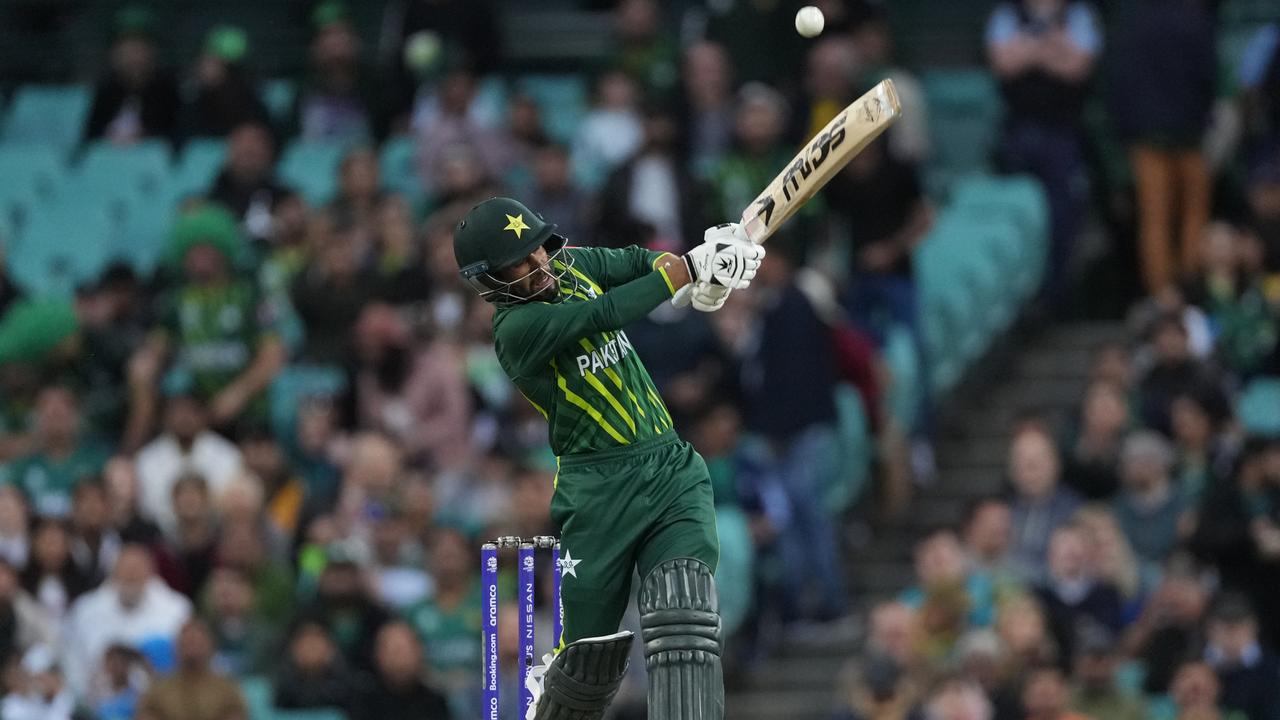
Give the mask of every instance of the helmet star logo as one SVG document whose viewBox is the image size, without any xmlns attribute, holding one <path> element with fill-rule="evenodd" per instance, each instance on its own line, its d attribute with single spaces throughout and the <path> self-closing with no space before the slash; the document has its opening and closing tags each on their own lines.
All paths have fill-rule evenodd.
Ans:
<svg viewBox="0 0 1280 720">
<path fill-rule="evenodd" d="M 518 239 L 521 239 L 522 231 L 530 228 L 523 220 L 522 213 L 515 216 L 505 215 L 509 222 L 502 230 L 512 230 L 516 235 Z"/>
</svg>

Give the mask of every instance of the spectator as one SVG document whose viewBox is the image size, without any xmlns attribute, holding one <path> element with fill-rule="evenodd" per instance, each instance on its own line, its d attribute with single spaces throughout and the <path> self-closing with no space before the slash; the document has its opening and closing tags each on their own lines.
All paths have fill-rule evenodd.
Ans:
<svg viewBox="0 0 1280 720">
<path fill-rule="evenodd" d="M 104 470 L 104 483 L 107 493 L 108 510 L 112 526 L 118 529 L 121 539 L 127 542 L 137 542 L 143 544 L 150 544 L 160 539 L 161 531 L 157 524 L 140 516 L 139 505 L 139 483 L 134 462 L 129 457 L 117 456 L 109 460 Z"/>
<path fill-rule="evenodd" d="M 886 656 L 865 656 L 857 666 L 849 668 L 845 674 L 850 677 L 843 680 L 839 701 L 843 708 L 833 716 L 833 720 L 860 720 L 874 718 L 878 720 L 914 720 L 921 717 L 915 709 L 920 691 L 899 666 Z"/>
<path fill-rule="evenodd" d="M 413 629 L 403 622 L 390 622 L 379 631 L 376 644 L 376 681 L 358 695 L 352 720 L 447 720 L 451 717 L 445 698 L 422 682 L 423 650 Z"/>
<path fill-rule="evenodd" d="M 245 467 L 261 490 L 265 518 L 271 533 L 283 539 L 292 539 L 299 533 L 304 519 L 332 506 L 335 501 L 331 488 L 319 487 L 312 488 L 307 481 L 292 465 L 285 448 L 275 435 L 262 426 L 248 432 L 241 438 L 239 446 L 243 456 Z"/>
<path fill-rule="evenodd" d="M 640 91 L 631 77 L 619 69 L 601 74 L 596 84 L 594 105 L 583 119 L 574 137 L 571 158 L 577 184 L 589 190 L 594 190 L 600 186 L 612 169 L 634 155 L 643 144 L 644 130 L 640 109 Z"/>
<path fill-rule="evenodd" d="M 681 253 L 702 241 L 697 234 L 706 224 L 702 215 L 705 201 L 701 187 L 684 168 L 684 161 L 676 154 L 675 137 L 677 130 L 674 117 L 666 110 L 651 106 L 643 112 L 643 141 L 636 154 L 628 159 L 608 176 L 599 198 L 598 245 L 620 247 L 637 244 L 653 249 Z"/>
<path fill-rule="evenodd" d="M 123 541 L 117 529 L 111 525 L 106 488 L 97 481 L 78 486 L 74 494 L 71 522 L 72 539 L 71 554 L 74 562 L 95 585 L 102 581 L 114 565 Z"/>
<path fill-rule="evenodd" d="M 1146 572 L 1141 567 L 1114 514 L 1105 505 L 1090 505 L 1082 508 L 1074 515 L 1072 522 L 1081 530 L 1086 543 L 1087 561 L 1099 581 L 1112 586 L 1119 592 L 1122 603 L 1121 624 L 1128 625 L 1142 609 L 1157 573 L 1149 566 Z"/>
<path fill-rule="evenodd" d="M 962 616 L 954 619 L 955 626 L 947 639 L 948 648 L 968 626 L 978 628 L 990 626 L 994 622 L 995 610 L 994 586 L 990 577 L 973 571 L 968 567 L 963 548 L 955 534 L 949 530 L 939 530 L 928 535 L 918 543 L 915 550 L 916 586 L 908 589 L 901 598 L 902 602 L 917 612 L 926 628 L 925 632 L 936 637 L 931 620 L 943 614 L 941 605 L 948 605 L 948 597 L 959 603 Z"/>
<path fill-rule="evenodd" d="M 1114 512 L 1137 557 L 1143 562 L 1158 565 L 1177 545 L 1180 525 L 1186 506 L 1182 497 L 1172 485 L 1170 477 L 1173 455 L 1168 443 L 1161 435 L 1150 431 L 1139 431 L 1126 438 L 1121 455 L 1121 473 L 1125 488 L 1115 503 Z"/>
<path fill-rule="evenodd" d="M 66 632 L 65 668 L 69 685 L 78 694 L 83 694 L 88 688 L 89 679 L 96 673 L 104 652 L 112 643 L 120 641 L 136 645 L 149 641 L 172 642 L 181 626 L 191 614 L 191 605 L 186 598 L 167 587 L 155 574 L 154 562 L 147 548 L 131 543 L 123 548 L 109 581 L 78 599 L 72 606 Z"/>
<path fill-rule="evenodd" d="M 95 678 L 85 703 L 94 710 L 96 720 L 133 720 L 137 715 L 138 705 L 150 681 L 146 658 L 138 651 L 123 644 L 112 644 L 104 653 L 102 670 Z"/>
<path fill-rule="evenodd" d="M 459 67 L 444 77 L 437 92 L 415 111 L 414 128 L 418 140 L 419 156 L 423 186 L 429 196 L 446 195 L 451 160 L 466 156 L 473 163 L 472 171 L 484 181 L 505 176 L 514 158 L 514 148 L 510 137 L 475 116 L 472 111 L 477 91 L 475 74 Z"/>
<path fill-rule="evenodd" d="M 1114 118 L 1120 140 L 1127 145 L 1136 183 L 1140 266 L 1147 293 L 1158 294 L 1174 284 L 1179 277 L 1196 271 L 1198 256 L 1195 245 L 1208 220 L 1211 195 L 1211 178 L 1201 147 L 1215 99 L 1216 60 L 1212 16 L 1199 0 L 1179 0 L 1172 2 L 1137 2 L 1121 24 L 1111 60 L 1114 76 L 1111 81 Z"/>
<path fill-rule="evenodd" d="M 996 622 L 996 632 L 1006 651 L 1006 657 L 1010 670 L 1010 679 L 1016 685 L 1028 670 L 1052 662 L 1060 655 L 1050 634 L 1044 610 L 1034 597 L 1024 595 L 1007 600 L 1000 606 Z"/>
<path fill-rule="evenodd" d="M 834 391 L 836 371 L 830 350 L 829 329 L 798 284 L 787 252 L 774 252 L 760 268 L 756 280 L 764 301 L 757 320 L 761 341 L 741 357 L 747 379 L 743 389 L 746 426 L 769 441 L 773 450 L 772 465 L 783 483 L 792 511 L 791 522 L 781 533 L 780 540 L 790 591 L 783 617 L 791 619 L 837 618 L 844 613 L 845 598 L 842 576 L 838 548 L 828 514 L 821 502 L 823 488 L 828 487 L 836 448 Z"/>
<path fill-rule="evenodd" d="M 826 198 L 848 223 L 851 259 L 844 305 L 863 329 L 882 347 L 893 324 L 908 328 L 919 352 L 923 350 L 920 334 L 920 319 L 912 259 L 913 252 L 932 224 L 932 211 L 924 196 L 916 168 L 888 156 L 886 141 L 877 141 L 853 159 L 828 187 Z"/>
<path fill-rule="evenodd" d="M 157 66 L 154 40 L 155 18 L 150 10 L 137 4 L 120 9 L 115 18 L 115 33 L 106 74 L 97 82 L 84 136 L 89 140 L 104 139 L 115 143 L 128 144 L 146 138 L 174 140 L 177 130 L 180 101 L 176 82 L 169 74 Z"/>
<path fill-rule="evenodd" d="M 623 0 L 616 5 L 614 12 L 615 57 L 612 64 L 625 72 L 638 84 L 644 94 L 658 100 L 669 101 L 675 93 L 679 77 L 679 51 L 663 28 L 662 4 L 653 0 Z"/>
<path fill-rule="evenodd" d="M 412 536 L 407 522 L 397 509 L 374 527 L 371 541 L 373 560 L 372 576 L 377 598 L 384 606 L 399 611 L 424 599 L 432 590 L 432 580 L 422 568 L 422 549 Z"/>
<path fill-rule="evenodd" d="M 60 627 L 57 619 L 47 612 L 21 585 L 18 570 L 6 561 L 0 559 L 0 619 L 0 658 L 17 658 L 36 646 L 57 647 Z"/>
<path fill-rule="evenodd" d="M 1275 91 L 1279 87 L 1280 69 L 1280 24 L 1272 23 L 1258 28 L 1241 55 L 1238 67 L 1238 78 L 1248 139 L 1247 151 L 1253 154 L 1276 147 L 1276 141 L 1280 139 L 1280 106 Z"/>
<path fill-rule="evenodd" d="M 69 609 L 80 596 L 92 589 L 90 579 L 72 559 L 68 528 L 63 521 L 51 518 L 44 518 L 36 521 L 32 529 L 31 558 L 21 575 L 23 588 L 38 602 L 43 611 L 60 624 L 67 617 Z"/>
<path fill-rule="evenodd" d="M 29 535 L 29 516 L 25 497 L 19 489 L 13 485 L 0 485 L 0 559 L 16 568 L 26 567 L 30 550 Z"/>
<path fill-rule="evenodd" d="M 1023 688 L 1022 703 L 1027 720 L 1091 720 L 1085 716 L 1068 711 L 1068 690 L 1063 672 L 1058 667 L 1046 666 L 1031 671 Z"/>
<path fill-rule="evenodd" d="M 0 481 L 13 484 L 22 490 L 35 513 L 63 518 L 70 516 L 74 488 L 99 474 L 109 455 L 107 448 L 90 437 L 85 427 L 80 403 L 75 393 L 67 387 L 54 385 L 43 389 L 37 397 L 33 421 L 33 446 L 30 454 L 18 458 L 0 473 Z"/>
<path fill-rule="evenodd" d="M 361 567 L 357 562 L 357 553 L 351 545 L 336 544 L 328 550 L 327 562 L 320 576 L 315 600 L 301 609 L 299 618 L 319 623 L 330 631 L 347 664 L 361 673 L 373 669 L 374 649 L 377 633 L 391 618 L 371 597 L 365 584 Z"/>
<path fill-rule="evenodd" d="M 930 695 L 925 705 L 927 716 L 930 720 L 994 720 L 993 706 L 981 687 L 977 683 L 966 679 L 952 678 L 943 681 Z"/>
<path fill-rule="evenodd" d="M 261 674 L 269 670 L 278 658 L 280 634 L 275 625 L 255 606 L 255 592 L 248 575 L 236 567 L 222 566 L 214 569 L 209 578 L 207 597 L 202 613 L 214 637 L 215 652 L 211 665 L 218 671 L 237 677 Z"/>
<path fill-rule="evenodd" d="M 346 6 L 339 0 L 328 0 L 316 6 L 312 13 L 313 34 L 309 50 L 307 73 L 299 89 L 293 116 L 298 137 L 304 140 L 327 141 L 369 140 L 383 137 L 386 131 L 381 104 L 375 93 L 380 84 L 373 79 L 361 60 L 362 47 Z"/>
<path fill-rule="evenodd" d="M 931 144 L 928 109 L 923 88 L 913 73 L 896 62 L 893 38 L 886 14 L 881 7 L 867 3 L 863 6 L 867 10 L 851 29 L 851 38 L 856 50 L 862 88 L 870 87 L 884 79 L 892 79 L 903 111 L 902 117 L 895 124 L 889 133 L 888 152 L 895 160 L 914 165 L 924 164 L 931 156 Z"/>
<path fill-rule="evenodd" d="M 1252 231 L 1256 234 L 1263 247 L 1267 267 L 1271 273 L 1280 272 L 1280 148 L 1280 139 L 1270 140 L 1274 147 L 1261 153 L 1247 176 L 1245 190 Z"/>
<path fill-rule="evenodd" d="M 1123 389 L 1108 381 L 1097 380 L 1090 383 L 1080 413 L 1079 427 L 1065 462 L 1064 480 L 1086 500 L 1108 500 L 1115 496 L 1120 487 L 1119 466 L 1121 447 L 1125 432 L 1130 424 L 1128 402 Z"/>
<path fill-rule="evenodd" d="M 1140 616 L 1125 632 L 1124 644 L 1129 654 L 1142 662 L 1147 670 L 1142 690 L 1150 695 L 1168 692 L 1178 666 L 1186 659 L 1195 655 L 1204 641 L 1202 623 L 1207 605 L 1207 594 L 1199 579 L 1189 574 L 1185 568 L 1172 567 L 1152 593 Z"/>
<path fill-rule="evenodd" d="M 842 110 L 857 96 L 855 84 L 860 70 L 858 51 L 850 36 L 846 34 L 833 34 L 815 42 L 806 57 L 804 79 L 804 104 L 796 109 L 799 121 L 791 134 L 807 138 L 814 137 Z"/>
<path fill-rule="evenodd" d="M 1008 468 L 1015 495 L 1011 505 L 1013 533 L 1012 559 L 1019 573 L 1030 579 L 1039 579 L 1042 573 L 1051 535 L 1060 526 L 1068 521 L 1080 504 L 1074 493 L 1059 485 L 1060 463 L 1054 443 L 1044 428 L 1037 425 L 1028 425 L 1018 429 L 1012 438 L 1009 449 Z"/>
<path fill-rule="evenodd" d="M 328 211 L 333 214 L 337 225 L 356 225 L 372 233 L 376 224 L 375 219 L 377 207 L 384 196 L 381 184 L 379 158 L 371 147 L 360 146 L 348 151 L 341 160 L 338 172 L 338 193 L 329 203 Z"/>
<path fill-rule="evenodd" d="M 346 711 L 351 710 L 363 682 L 345 662 L 328 629 L 318 622 L 302 621 L 291 633 L 286 656 L 275 680 L 274 705 L 282 709 L 336 708 Z"/>
<path fill-rule="evenodd" d="M 254 283 L 237 274 L 238 261 L 243 257 L 243 241 L 229 212 L 216 206 L 206 206 L 180 217 L 173 228 L 170 257 L 183 269 L 183 279 L 173 290 L 164 320 L 137 359 L 140 387 L 155 380 L 163 359 L 172 354 L 177 370 L 188 377 L 193 394 L 208 405 L 213 426 L 227 428 L 238 419 L 266 417 L 265 390 L 286 361 L 285 350 L 278 331 L 279 311 Z"/>
<path fill-rule="evenodd" d="M 994 709 L 994 720 L 1018 717 L 1021 704 L 1011 680 L 1013 674 L 1006 650 L 999 636 L 993 630 L 976 630 L 968 632 L 956 645 L 956 662 L 965 678 L 978 684 L 989 700 Z"/>
<path fill-rule="evenodd" d="M 681 144 L 680 156 L 688 158 L 690 171 L 697 180 L 705 180 L 730 150 L 734 131 L 734 80 L 732 63 L 723 45 L 709 41 L 700 41 L 689 46 L 684 52 L 682 76 L 683 92 L 679 121 L 680 126 L 676 141 Z"/>
<path fill-rule="evenodd" d="M 466 387 L 463 349 L 448 337 L 440 337 L 422 347 L 415 347 L 406 324 L 390 305 L 372 304 L 365 307 L 355 328 L 355 348 L 358 358 L 354 388 L 360 427 L 380 430 L 397 439 L 406 452 L 429 462 L 431 467 L 452 470 L 462 467 L 471 455 L 470 433 L 472 401 Z"/>
<path fill-rule="evenodd" d="M 187 107 L 187 132 L 193 136 L 225 137 L 234 129 L 246 123 L 266 123 L 267 111 L 258 95 L 252 79 L 245 65 L 249 39 L 243 29 L 232 25 L 218 25 L 208 32 L 194 70 L 194 94 Z"/>
<path fill-rule="evenodd" d="M 228 133 L 225 163 L 208 192 L 208 199 L 229 208 L 249 237 L 258 241 L 271 237 L 273 213 L 292 194 L 275 179 L 276 148 L 274 140 L 268 127 L 264 123 L 251 121 L 237 124 Z"/>
<path fill-rule="evenodd" d="M 1079 0 L 1024 0 L 1000 2 L 994 9 L 986 27 L 987 59 L 999 79 L 1007 110 L 1006 127 L 999 150 L 1002 166 L 1006 171 L 1031 173 L 1043 183 L 1050 204 L 1051 244 L 1044 293 L 1051 309 L 1061 311 L 1066 298 L 1066 272 L 1072 256 L 1083 199 L 1083 140 L 1081 122 L 1087 84 L 1103 41 L 1092 6 Z"/>
<path fill-rule="evenodd" d="M 887 657 L 899 667 L 912 671 L 918 669 L 919 661 L 917 640 L 919 635 L 918 620 L 913 610 L 904 603 L 897 601 L 880 603 L 872 607 L 868 615 L 869 627 L 865 650 L 868 654 Z"/>
<path fill-rule="evenodd" d="M 1076 681 L 1070 704 L 1071 709 L 1085 716 L 1108 720 L 1142 720 L 1147 717 L 1145 704 L 1140 699 L 1125 692 L 1117 686 L 1116 670 L 1120 659 L 1113 634 L 1107 629 L 1097 625 L 1085 624 L 1078 638 L 1075 659 L 1073 664 Z"/>
<path fill-rule="evenodd" d="M 1174 397 L 1181 393 L 1196 392 L 1215 406 L 1226 407 L 1221 381 L 1209 366 L 1191 356 L 1188 341 L 1188 333 L 1180 318 L 1169 315 L 1158 320 L 1151 331 L 1153 363 L 1141 379 L 1138 388 L 1139 411 L 1144 425 L 1167 436 L 1171 433 L 1171 407 Z"/>
<path fill-rule="evenodd" d="M 211 667 L 215 649 L 213 636 L 208 626 L 201 620 L 191 618 L 182 627 L 177 638 L 178 667 L 173 675 L 159 680 L 148 689 L 139 702 L 137 718 L 141 720 L 248 720 L 248 709 L 238 687 L 225 676 Z"/>
<path fill-rule="evenodd" d="M 1232 456 L 1230 444 L 1221 437 L 1223 417 L 1196 393 L 1184 393 L 1174 398 L 1171 408 L 1171 424 L 1176 445 L 1173 475 L 1178 491 L 1192 512 L 1199 506 L 1213 484 L 1228 473 L 1227 467 Z"/>
<path fill-rule="evenodd" d="M 1206 663 L 1213 668 L 1221 682 L 1222 691 L 1220 703 L 1224 710 L 1241 712 L 1249 720 L 1260 720 L 1277 717 L 1280 712 L 1280 691 L 1275 680 L 1280 671 L 1280 663 L 1270 649 L 1260 645 L 1256 616 L 1243 597 L 1227 595 L 1219 598 L 1209 615 L 1208 630 L 1208 642 L 1204 656 Z"/>
<path fill-rule="evenodd" d="M 474 601 L 480 591 L 472 560 L 473 550 L 467 537 L 455 529 L 439 528 L 432 535 L 427 565 L 435 586 L 431 596 L 405 609 L 402 615 L 417 634 L 422 646 L 428 649 L 427 661 L 431 675 L 451 697 L 466 695 L 474 682 L 474 668 L 480 661 L 479 649 L 474 640 L 479 628 L 479 618 L 473 613 Z"/>
<path fill-rule="evenodd" d="M 1178 668 L 1170 693 L 1176 708 L 1178 720 L 1245 720 L 1245 716 L 1237 712 L 1223 711 L 1219 705 L 1221 686 L 1211 667 L 1202 662 L 1187 662 Z"/>
<path fill-rule="evenodd" d="M 1121 628 L 1121 602 L 1118 590 L 1113 586 L 1098 579 L 1094 568 L 1090 566 L 1084 535 L 1078 527 L 1067 525 L 1055 530 L 1050 541 L 1048 557 L 1048 576 L 1045 582 L 1036 588 L 1036 594 L 1043 603 L 1051 631 L 1060 652 L 1060 667 L 1069 668 L 1075 653 L 1076 642 L 1084 627 L 1092 622 L 1108 632 L 1118 632 Z"/>
<path fill-rule="evenodd" d="M 188 473 L 179 477 L 172 488 L 172 505 L 175 524 L 173 531 L 170 550 L 180 573 L 180 579 L 176 584 L 176 588 L 192 599 L 196 598 L 213 568 L 218 537 L 218 525 L 207 482 L 200 475 Z"/>
<path fill-rule="evenodd" d="M 548 142 L 536 148 L 531 158 L 532 186 L 528 192 L 524 194 L 530 207 L 540 208 L 544 216 L 557 225 L 557 233 L 571 240 L 574 244 L 591 245 L 593 237 L 587 230 L 588 197 L 574 185 L 571 171 L 569 151 L 563 144 Z"/>
<path fill-rule="evenodd" d="M 1011 511 L 1008 503 L 998 499 L 988 498 L 976 503 L 969 512 L 965 523 L 963 540 L 968 561 L 976 571 L 988 574 L 998 585 L 1010 582 L 1012 571 L 1009 555 L 1012 540 Z"/>
<path fill-rule="evenodd" d="M 327 218 L 317 220 L 314 248 L 316 255 L 314 263 L 296 277 L 291 291 L 292 303 L 307 330 L 307 335 L 302 351 L 303 358 L 313 362 L 339 366 L 347 366 L 351 359 L 350 343 L 351 331 L 362 310 L 375 296 L 371 274 L 360 267 L 360 256 L 369 238 L 362 229 L 349 223 L 339 225 Z"/>
<path fill-rule="evenodd" d="M 283 624 L 293 617 L 296 597 L 296 590 L 291 569 L 272 554 L 272 548 L 267 536 L 267 528 L 261 523 L 246 519 L 232 520 L 226 518 L 218 540 L 216 555 L 219 566 L 228 567 L 243 573 L 253 586 L 254 612 L 272 623 Z"/>
<path fill-rule="evenodd" d="M 213 496 L 220 494 L 242 470 L 243 459 L 236 446 L 209 428 L 207 411 L 202 403 L 192 395 L 178 394 L 168 398 L 165 413 L 164 432 L 140 451 L 137 457 L 137 495 L 140 513 L 161 525 L 168 533 L 176 529 L 176 518 L 173 505 L 173 488 L 184 473 L 193 473 L 202 478 Z"/>
<path fill-rule="evenodd" d="M 17 682 L 10 687 L 0 706 L 0 715 L 7 720 L 73 720 L 76 708 L 75 697 L 65 682 L 54 651 L 50 646 L 39 645 L 32 648 L 22 655 L 20 666 L 16 669 Z"/>
</svg>

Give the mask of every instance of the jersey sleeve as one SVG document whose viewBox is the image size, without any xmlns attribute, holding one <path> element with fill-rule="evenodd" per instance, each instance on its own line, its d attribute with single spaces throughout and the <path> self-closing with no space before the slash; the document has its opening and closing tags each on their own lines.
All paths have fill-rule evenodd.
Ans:
<svg viewBox="0 0 1280 720">
<path fill-rule="evenodd" d="M 596 290 L 607 291 L 653 272 L 658 258 L 669 253 L 648 250 L 634 245 L 623 248 L 575 248 L 571 249 L 577 267 L 589 280 L 599 286 Z"/>
<path fill-rule="evenodd" d="M 528 303 L 505 310 L 495 321 L 495 343 L 499 357 L 507 371 L 515 377 L 536 375 L 544 370 L 547 362 L 560 350 L 586 336 L 620 329 L 642 318 L 674 293 L 673 285 L 663 270 L 651 270 L 637 278 L 613 288 L 589 301 L 566 303 Z"/>
</svg>

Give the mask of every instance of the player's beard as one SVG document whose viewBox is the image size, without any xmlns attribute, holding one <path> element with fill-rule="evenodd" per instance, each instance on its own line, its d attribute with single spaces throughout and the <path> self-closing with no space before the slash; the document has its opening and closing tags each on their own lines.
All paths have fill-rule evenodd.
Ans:
<svg viewBox="0 0 1280 720">
<path fill-rule="evenodd" d="M 535 287 L 546 281 L 546 285 L 532 294 L 529 299 L 533 301 L 547 302 L 551 302 L 557 299 L 560 293 L 558 280 L 549 270 L 545 265 L 530 278 L 530 284 Z"/>
</svg>

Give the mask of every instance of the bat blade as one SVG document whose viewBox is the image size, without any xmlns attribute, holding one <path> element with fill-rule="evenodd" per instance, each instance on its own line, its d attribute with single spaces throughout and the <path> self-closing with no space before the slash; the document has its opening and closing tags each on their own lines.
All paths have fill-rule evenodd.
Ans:
<svg viewBox="0 0 1280 720">
<path fill-rule="evenodd" d="M 901 115 L 901 107 L 892 81 L 887 78 L 846 107 L 809 141 L 781 172 L 743 212 L 741 222 L 748 237 L 755 243 L 763 243 L 857 154 L 873 141 Z"/>
</svg>

